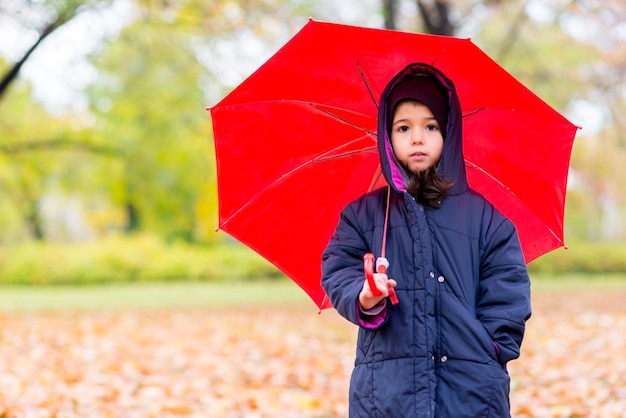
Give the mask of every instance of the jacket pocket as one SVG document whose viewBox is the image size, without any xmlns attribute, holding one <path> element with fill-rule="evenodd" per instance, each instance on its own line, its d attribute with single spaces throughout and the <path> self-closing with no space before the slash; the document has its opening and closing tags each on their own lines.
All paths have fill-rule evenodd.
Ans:
<svg viewBox="0 0 626 418">
<path fill-rule="evenodd" d="M 476 318 L 475 313 L 469 310 L 454 294 L 447 292 L 441 292 L 441 304 L 440 308 L 442 313 L 439 319 L 442 349 L 449 358 L 455 358 L 484 363 L 492 363 L 499 364 L 496 348 L 492 338 L 480 321 Z"/>
</svg>

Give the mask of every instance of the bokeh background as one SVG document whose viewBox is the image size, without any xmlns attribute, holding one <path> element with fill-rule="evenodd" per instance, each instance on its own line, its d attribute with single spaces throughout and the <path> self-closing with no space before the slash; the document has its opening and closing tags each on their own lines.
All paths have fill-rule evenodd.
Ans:
<svg viewBox="0 0 626 418">
<path fill-rule="evenodd" d="M 210 114 L 204 109 L 213 105 L 252 72 L 306 23 L 308 17 L 349 24 L 469 37 L 533 91 L 583 129 L 578 132 L 571 163 L 567 201 L 565 239 L 575 253 L 576 266 L 558 268 L 600 269 L 599 263 L 612 270 L 626 270 L 598 257 L 621 246 L 625 239 L 624 202 L 626 186 L 626 6 L 619 0 L 434 1 L 386 0 L 351 0 L 147 1 L 0 0 L 0 192 L 0 242 L 12 257 L 27 257 L 16 250 L 27 243 L 61 246 L 79 242 L 82 249 L 107 240 L 118 239 L 112 246 L 127 254 L 123 241 L 141 236 L 145 240 L 131 245 L 150 251 L 161 245 L 217 246 L 231 243 L 225 234 L 213 232 L 217 224 L 217 197 Z M 29 281 L 8 273 L 2 262 L 0 282 Z M 208 278 L 210 274 L 191 271 L 181 275 Z M 107 275 L 94 273 L 93 281 L 105 280 Z"/>
<path fill-rule="evenodd" d="M 518 416 L 575 417 L 626 417 L 626 383 L 614 361 L 624 355 L 626 262 L 626 5 L 623 0 L 99 0 L 0 0 L 0 346 L 0 417 L 211 416 L 344 416 L 354 333 L 330 311 L 318 318 L 314 305 L 273 266 L 220 231 L 216 233 L 218 204 L 211 120 L 207 107 L 213 106 L 300 29 L 308 18 L 371 27 L 469 37 L 518 79 L 582 129 L 578 131 L 572 154 L 565 214 L 565 239 L 569 249 L 558 249 L 529 264 L 537 306 L 525 352 L 529 362 L 513 366 L 513 409 Z"/>
</svg>

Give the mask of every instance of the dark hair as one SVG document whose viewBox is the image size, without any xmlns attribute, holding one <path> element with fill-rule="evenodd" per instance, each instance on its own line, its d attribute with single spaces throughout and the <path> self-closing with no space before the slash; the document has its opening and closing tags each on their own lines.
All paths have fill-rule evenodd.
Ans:
<svg viewBox="0 0 626 418">
<path fill-rule="evenodd" d="M 441 207 L 441 201 L 447 197 L 452 186 L 453 182 L 446 180 L 437 172 L 435 167 L 431 167 L 417 174 L 407 170 L 408 180 L 406 186 L 407 190 L 416 200 L 420 204 L 426 207 L 435 208 Z"/>
</svg>

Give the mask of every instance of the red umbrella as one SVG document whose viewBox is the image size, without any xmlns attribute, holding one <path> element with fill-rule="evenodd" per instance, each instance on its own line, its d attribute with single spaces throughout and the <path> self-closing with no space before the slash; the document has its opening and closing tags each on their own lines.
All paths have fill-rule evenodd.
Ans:
<svg viewBox="0 0 626 418">
<path fill-rule="evenodd" d="M 468 39 L 357 27 L 310 20 L 292 39 L 254 73 L 211 109 L 217 162 L 219 205 L 219 227 L 266 258 L 302 287 L 320 308 L 329 307 L 321 284 L 321 255 L 333 232 L 340 212 L 347 203 L 373 188 L 383 185 L 376 146 L 377 102 L 383 89 L 392 76 L 412 62 L 425 62 L 438 68 L 454 81 L 463 108 L 464 152 L 470 186 L 481 193 L 516 224 L 527 263 L 550 250 L 563 246 L 563 225 L 566 184 L 572 144 L 577 128 L 508 73 Z"/>
</svg>

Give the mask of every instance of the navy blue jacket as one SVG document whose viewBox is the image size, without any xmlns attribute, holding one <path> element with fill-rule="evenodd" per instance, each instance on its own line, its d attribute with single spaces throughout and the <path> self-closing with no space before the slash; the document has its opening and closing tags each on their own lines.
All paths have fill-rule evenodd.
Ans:
<svg viewBox="0 0 626 418">
<path fill-rule="evenodd" d="M 338 226 L 322 258 L 322 284 L 333 305 L 341 315 L 359 326 L 355 365 L 351 379 L 349 402 L 351 417 L 510 417 L 509 394 L 510 381 L 506 368 L 506 363 L 519 356 L 526 321 L 530 316 L 530 283 L 516 230 L 513 224 L 480 195 L 468 187 L 462 150 L 462 118 L 460 105 L 453 84 L 439 71 L 425 64 L 413 64 L 398 74 L 385 89 L 379 104 L 378 142 L 383 172 L 391 188 L 386 254 L 389 261 L 388 276 L 396 280 L 399 305 L 388 304 L 375 325 L 369 325 L 360 317 L 358 297 L 363 285 L 363 255 L 368 252 L 380 256 L 383 235 L 387 189 L 382 188 L 369 193 L 348 205 L 342 212 Z M 437 210 L 421 206 L 407 193 L 387 135 L 385 97 L 399 79 L 416 73 L 425 73 L 437 77 L 450 93 L 450 111 L 446 138 L 438 170 L 445 178 L 454 182 L 450 194 Z"/>
</svg>

